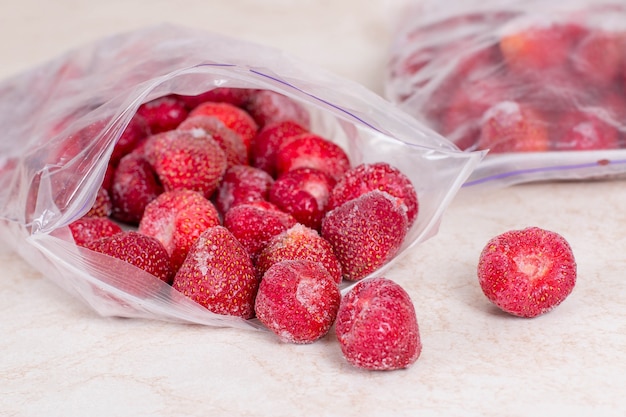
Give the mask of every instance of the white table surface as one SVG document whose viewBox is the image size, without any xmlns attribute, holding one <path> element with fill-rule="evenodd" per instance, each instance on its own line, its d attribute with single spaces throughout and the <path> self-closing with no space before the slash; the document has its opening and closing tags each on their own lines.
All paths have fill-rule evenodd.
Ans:
<svg viewBox="0 0 626 417">
<path fill-rule="evenodd" d="M 102 318 L 51 282 L 5 247 L 0 254 L 0 416 L 345 416 L 349 415 L 422 416 L 626 416 L 626 197 L 624 181 L 524 185 L 478 193 L 462 191 L 446 211 L 438 235 L 414 249 L 386 274 L 406 288 L 415 303 L 424 348 L 418 362 L 406 371 L 368 372 L 352 368 L 342 357 L 332 334 L 312 345 L 283 345 L 269 333 L 134 319 Z M 167 21 L 209 30 L 274 46 L 382 93 L 382 73 L 394 15 L 402 1 L 244 1 L 81 1 L 0 0 L 0 74 L 3 78 L 55 56 L 69 48 L 112 33 Z M 553 312 L 531 320 L 515 318 L 498 312 L 481 294 L 475 272 L 479 252 L 489 238 L 508 229 L 537 226 L 560 232 L 572 244 L 578 264 L 578 282 L 571 296 Z"/>
</svg>

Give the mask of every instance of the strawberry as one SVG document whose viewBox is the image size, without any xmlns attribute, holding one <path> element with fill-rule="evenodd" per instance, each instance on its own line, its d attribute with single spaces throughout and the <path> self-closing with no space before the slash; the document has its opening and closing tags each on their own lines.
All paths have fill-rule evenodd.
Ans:
<svg viewBox="0 0 626 417">
<path fill-rule="evenodd" d="M 110 158 L 109 163 L 115 166 L 118 164 L 120 159 L 132 151 L 144 140 L 145 140 L 150 133 L 150 129 L 147 122 L 144 117 L 138 114 L 135 114 L 123 132 L 115 145 Z"/>
<path fill-rule="evenodd" d="M 220 219 L 217 210 L 213 204 L 199 193 L 195 191 L 181 189 L 164 192 L 147 205 L 138 227 L 138 232 L 154 237 L 161 242 L 167 251 L 171 261 L 173 271 L 177 271 L 182 264 L 190 248 L 201 233 L 207 228 L 220 224 Z"/>
<path fill-rule="evenodd" d="M 279 149 L 276 155 L 276 175 L 278 176 L 290 170 L 303 167 L 312 168 L 317 169 L 326 173 L 336 181 L 350 168 L 350 162 L 348 157 L 344 150 L 338 145 L 318 135 L 310 133 L 305 133 L 282 145 Z"/>
<path fill-rule="evenodd" d="M 478 145 L 479 149 L 489 149 L 491 153 L 514 152 L 523 152 L 544 151 L 548 150 L 549 142 L 547 123 L 539 113 L 531 107 L 514 101 L 503 101 L 492 106 L 483 116 L 480 136 Z"/>
<path fill-rule="evenodd" d="M 310 124 L 310 118 L 308 113 L 300 103 L 280 93 L 270 90 L 257 90 L 250 95 L 245 107 L 246 111 L 251 115 L 260 127 L 285 121 L 291 121 L 308 128 Z"/>
<path fill-rule="evenodd" d="M 163 282 L 170 283 L 173 275 L 171 270 L 169 257 L 163 245 L 155 238 L 133 231 L 124 231 L 110 236 L 106 236 L 92 242 L 88 247 L 97 252 L 105 254 L 124 261 L 141 269 L 155 276 Z M 129 282 L 127 287 L 134 293 L 132 281 L 133 277 L 128 277 Z"/>
<path fill-rule="evenodd" d="M 206 229 L 198 238 L 190 249 L 187 257 L 176 274 L 172 285 L 175 289 L 212 312 L 217 314 L 241 317 L 245 319 L 251 318 L 254 314 L 254 302 L 258 287 L 258 281 L 255 275 L 253 266 L 247 252 L 235 237 L 225 227 L 217 225 Z"/>
<path fill-rule="evenodd" d="M 489 240 L 480 254 L 477 271 L 480 287 L 489 300 L 502 310 L 513 315 L 529 318 L 544 314 L 563 302 L 573 290 L 576 281 L 577 267 L 572 250 L 565 238 L 554 232 L 535 227 L 530 227 L 525 229 L 508 231 Z"/>
<path fill-rule="evenodd" d="M 322 237 L 328 240 L 341 264 L 344 278 L 353 281 L 362 279 L 388 262 L 398 251 L 407 233 L 407 217 L 404 209 L 399 206 L 397 200 L 387 193 L 378 190 L 374 190 L 364 194 L 357 198 L 350 200 L 333 210 L 328 212 L 322 223 L 321 233 Z"/>
<path fill-rule="evenodd" d="M 239 204 L 257 201 L 265 201 L 269 199 L 269 191 L 275 180 L 268 173 L 260 169 L 247 165 L 234 165 L 227 169 L 219 186 L 215 198 L 215 203 L 220 213 L 224 214 L 232 207 Z"/>
<path fill-rule="evenodd" d="M 320 229 L 322 219 L 326 212 L 327 205 L 335 180 L 323 172 L 316 169 L 303 167 L 284 172 L 271 186 L 268 200 L 282 210 L 292 215 L 298 222 L 316 230 Z"/>
<path fill-rule="evenodd" d="M 552 140 L 552 147 L 557 150 L 584 150 L 607 149 L 615 149 L 619 147 L 619 133 L 618 129 L 591 113 L 575 110 L 566 113 L 556 121 L 555 126 L 556 132 Z"/>
<path fill-rule="evenodd" d="M 239 134 L 249 152 L 251 141 L 256 134 L 258 129 L 258 125 L 250 115 L 243 109 L 225 102 L 204 102 L 190 112 L 190 116 L 202 115 L 215 117 L 219 119 L 229 128 Z"/>
<path fill-rule="evenodd" d="M 83 216 L 83 217 L 69 224 L 69 228 L 76 244 L 79 246 L 88 247 L 93 242 L 103 237 L 110 236 L 122 232 L 121 227 L 110 219 L 106 217 Z"/>
<path fill-rule="evenodd" d="M 257 318 L 283 342 L 301 344 L 312 343 L 327 334 L 335 320 L 341 297 L 339 289 L 337 285 L 324 267 L 316 262 L 304 260 L 286 260 L 272 265 L 265 273 L 261 281 L 255 303 L 255 310 Z"/>
<path fill-rule="evenodd" d="M 192 109 L 205 102 L 225 102 L 238 107 L 243 107 L 247 102 L 250 95 L 256 90 L 244 88 L 223 87 L 219 87 L 196 95 L 179 95 L 176 97 L 185 104 L 187 108 Z"/>
<path fill-rule="evenodd" d="M 384 191 L 396 198 L 398 203 L 402 205 L 406 211 L 409 227 L 414 223 L 418 213 L 418 200 L 417 193 L 410 179 L 398 169 L 385 162 L 367 163 L 361 164 L 346 172 L 346 173 L 332 190 L 329 201 L 328 209 L 331 210 L 350 200 L 358 197 L 370 191 L 377 190 Z"/>
<path fill-rule="evenodd" d="M 173 95 L 163 96 L 142 104 L 137 110 L 137 114 L 145 120 L 152 134 L 156 134 L 174 129 L 188 116 L 188 111 L 183 101 L 177 98 Z"/>
<path fill-rule="evenodd" d="M 258 276 L 262 277 L 269 267 L 274 264 L 286 260 L 294 260 L 299 259 L 317 262 L 324 266 L 333 279 L 338 285 L 342 280 L 342 275 L 341 266 L 329 242 L 322 238 L 316 230 L 307 227 L 301 224 L 297 224 L 283 232 L 270 238 L 259 254 L 255 266 Z"/>
<path fill-rule="evenodd" d="M 242 244 L 254 261 L 263 247 L 271 237 L 284 231 L 296 224 L 298 222 L 291 215 L 280 210 L 274 205 L 265 201 L 258 201 L 249 203 L 240 204 L 230 208 L 225 214 L 223 224 Z"/>
<path fill-rule="evenodd" d="M 208 136 L 196 137 L 189 132 L 174 130 L 151 136 L 147 141 L 145 147 L 146 157 L 153 167 L 163 185 L 165 190 L 186 189 L 197 191 L 203 194 L 207 198 L 211 196 L 216 189 L 226 169 L 227 162 L 225 154 L 216 142 Z"/>
<path fill-rule="evenodd" d="M 225 154 L 227 161 L 227 166 L 246 164 L 248 161 L 248 152 L 244 143 L 239 134 L 227 127 L 222 121 L 215 117 L 198 115 L 189 117 L 178 126 L 177 130 L 187 131 L 191 131 L 195 137 L 207 135 L 216 141 Z"/>
<path fill-rule="evenodd" d="M 140 155 L 133 152 L 122 158 L 114 173 L 111 189 L 112 212 L 111 216 L 120 221 L 131 224 L 137 224 L 140 220 L 142 216 L 146 205 L 160 194 L 163 190 L 162 186 L 150 164 Z"/>
<path fill-rule="evenodd" d="M 617 80 L 623 62 L 625 58 L 624 49 L 626 46 L 626 35 L 616 32 L 612 32 L 601 30 L 593 30 L 588 33 L 575 48 L 571 57 L 572 62 L 575 69 L 588 80 L 600 86 L 608 86 Z"/>
<path fill-rule="evenodd" d="M 275 177 L 275 156 L 281 146 L 300 134 L 307 133 L 307 130 L 299 124 L 293 121 L 285 121 L 274 123 L 264 125 L 258 132 L 253 139 L 251 145 L 251 164 L 256 167 L 264 170 Z"/>
<path fill-rule="evenodd" d="M 112 203 L 110 195 L 106 188 L 102 186 L 98 189 L 94 203 L 85 216 L 96 217 L 109 217 L 112 213 Z"/>
<path fill-rule="evenodd" d="M 345 294 L 341 301 L 336 320 L 335 332 L 342 352 L 348 362 L 358 368 L 368 370 L 395 370 L 409 367 L 419 359 L 422 348 L 417 318 L 413 304 L 407 292 L 398 284 L 384 277 L 378 277 L 359 282 Z"/>
</svg>

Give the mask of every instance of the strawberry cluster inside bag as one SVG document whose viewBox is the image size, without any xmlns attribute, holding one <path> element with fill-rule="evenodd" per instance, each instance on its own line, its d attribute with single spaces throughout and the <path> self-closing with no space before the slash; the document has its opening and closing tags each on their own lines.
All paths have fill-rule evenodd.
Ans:
<svg viewBox="0 0 626 417">
<path fill-rule="evenodd" d="M 410 177 L 419 197 L 419 213 L 395 259 L 417 244 L 434 235 L 447 205 L 483 157 L 481 152 L 465 152 L 365 88 L 300 62 L 273 49 L 212 34 L 169 25 L 161 25 L 111 37 L 69 52 L 51 61 L 4 81 L 0 86 L 0 125 L 4 132 L 0 145 L 0 211 L 2 236 L 24 258 L 45 275 L 92 307 L 99 315 L 136 317 L 210 325 L 255 328 L 259 323 L 232 316 L 212 313 L 154 276 L 131 264 L 76 244 L 68 225 L 84 216 L 92 207 L 105 178 L 111 156 L 120 137 L 142 104 L 168 95 L 195 96 L 220 88 L 271 90 L 281 94 L 300 104 L 305 111 L 312 131 L 329 139 L 344 149 L 353 164 L 387 161 Z M 389 262 L 371 275 L 378 274 L 393 263 Z"/>
<path fill-rule="evenodd" d="M 489 150 L 488 154 L 467 182 L 466 186 L 504 186 L 524 182 L 548 180 L 573 180 L 616 177 L 626 172 L 626 15 L 626 6 L 621 2 L 596 2 L 581 0 L 560 4 L 531 1 L 501 1 L 439 3 L 426 1 L 405 12 L 391 47 L 385 82 L 385 94 L 388 99 L 465 150 Z"/>
</svg>

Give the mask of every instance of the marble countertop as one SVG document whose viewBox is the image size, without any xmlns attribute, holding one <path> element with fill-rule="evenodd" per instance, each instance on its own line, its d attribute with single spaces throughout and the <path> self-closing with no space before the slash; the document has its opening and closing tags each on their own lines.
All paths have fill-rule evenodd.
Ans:
<svg viewBox="0 0 626 417">
<path fill-rule="evenodd" d="M 269 333 L 227 328 L 216 328 L 137 319 L 103 318 L 54 284 L 5 247 L 0 250 L 0 416 L 242 416 L 345 415 L 496 416 L 624 416 L 626 412 L 626 281 L 623 274 L 626 267 L 626 195 L 624 181 L 529 184 L 480 192 L 462 189 L 445 213 L 438 234 L 403 257 L 386 275 L 400 283 L 414 300 L 424 349 L 417 363 L 407 370 L 390 372 L 364 372 L 347 365 L 331 335 L 312 345 L 284 345 Z M 382 73 L 394 15 L 402 1 L 380 0 L 367 2 L 307 0 L 296 3 L 283 0 L 256 2 L 251 0 L 163 2 L 109 0 L 104 2 L 58 0 L 54 2 L 0 0 L 0 57 L 0 74 L 3 78 L 59 54 L 69 48 L 112 33 L 167 21 L 197 27 L 274 46 L 364 85 L 382 95 Z M 483 296 L 475 278 L 478 255 L 489 238 L 508 229 L 538 226 L 561 233 L 572 245 L 578 264 L 578 282 L 571 296 L 554 311 L 532 320 L 515 318 L 498 312 Z"/>
</svg>

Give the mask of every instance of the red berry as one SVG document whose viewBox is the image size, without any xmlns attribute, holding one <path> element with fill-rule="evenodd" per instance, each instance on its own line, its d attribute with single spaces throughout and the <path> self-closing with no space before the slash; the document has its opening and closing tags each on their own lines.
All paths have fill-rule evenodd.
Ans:
<svg viewBox="0 0 626 417">
<path fill-rule="evenodd" d="M 554 135 L 552 147 L 557 150 L 585 150 L 608 149 L 615 149 L 619 147 L 619 132 L 617 128 L 604 121 L 594 114 L 581 111 L 572 111 L 567 113 L 557 120 L 554 127 L 556 131 Z"/>
<path fill-rule="evenodd" d="M 266 172 L 248 165 L 234 165 L 227 169 L 217 191 L 215 198 L 216 206 L 222 215 L 227 212 L 230 208 L 239 204 L 257 201 L 265 201 L 269 199 L 269 190 L 275 180 Z"/>
<path fill-rule="evenodd" d="M 146 205 L 160 194 L 163 190 L 161 183 L 158 180 L 152 167 L 142 156 L 135 153 L 131 153 L 122 158 L 114 173 L 111 189 L 112 211 L 112 217 L 120 221 L 131 224 L 137 224 L 140 220 L 142 216 Z"/>
<path fill-rule="evenodd" d="M 225 214 L 223 224 L 242 244 L 246 249 L 253 260 L 255 260 L 259 253 L 270 238 L 286 230 L 296 224 L 297 222 L 293 216 L 280 210 L 274 205 L 265 201 L 258 201 L 249 203 L 240 204 L 230 208 Z"/>
<path fill-rule="evenodd" d="M 218 225 L 207 229 L 200 235 L 190 250 L 187 257 L 174 277 L 173 288 L 216 314 L 236 316 L 247 319 L 252 317 L 254 313 L 254 302 L 258 287 L 258 281 L 255 275 L 253 266 L 247 252 L 234 236 L 225 228 Z"/>
<path fill-rule="evenodd" d="M 607 86 L 616 80 L 620 72 L 621 66 L 625 56 L 624 51 L 626 47 L 626 36 L 617 32 L 610 32 L 602 30 L 593 30 L 586 35 L 580 42 L 574 50 L 571 59 L 575 69 L 588 80 L 602 86 Z"/>
<path fill-rule="evenodd" d="M 151 136 L 147 141 L 145 147 L 146 157 L 153 167 L 163 185 L 165 190 L 186 189 L 200 192 L 207 198 L 211 196 L 216 189 L 226 169 L 227 162 L 225 154 L 216 142 L 208 136 L 196 137 L 189 132 L 174 130 Z"/>
<path fill-rule="evenodd" d="M 349 201 L 327 213 L 322 223 L 321 234 L 332 246 L 334 251 L 342 266 L 344 278 L 350 280 L 359 280 L 378 269 L 392 259 L 398 251 L 403 242 L 407 232 L 407 217 L 405 211 L 399 207 L 397 200 L 387 193 L 375 190 Z"/>
<path fill-rule="evenodd" d="M 290 170 L 304 167 L 317 169 L 326 173 L 336 181 L 350 168 L 350 162 L 348 157 L 344 150 L 338 145 L 320 136 L 310 133 L 305 133 L 282 145 L 279 149 L 276 155 L 276 175 L 278 176 Z"/>
<path fill-rule="evenodd" d="M 141 105 L 137 110 L 137 114 L 143 117 L 149 127 L 152 134 L 160 133 L 174 129 L 187 117 L 188 111 L 184 103 L 173 95 L 169 95 L 152 100 Z"/>
<path fill-rule="evenodd" d="M 300 103 L 280 93 L 270 90 L 258 90 L 251 94 L 244 107 L 260 127 L 285 121 L 293 121 L 304 127 L 308 127 L 310 123 L 310 118 L 308 113 Z"/>
<path fill-rule="evenodd" d="M 113 207 L 110 195 L 106 188 L 105 189 L 102 185 L 98 190 L 95 201 L 89 211 L 84 215 L 91 217 L 107 217 L 111 215 Z"/>
<path fill-rule="evenodd" d="M 244 143 L 239 134 L 227 127 L 222 121 L 215 117 L 198 115 L 189 117 L 178 126 L 177 130 L 190 131 L 196 137 L 207 135 L 216 141 L 225 154 L 227 159 L 227 166 L 242 164 L 248 163 L 248 152 Z"/>
<path fill-rule="evenodd" d="M 410 228 L 416 218 L 418 213 L 418 200 L 417 193 L 411 181 L 406 175 L 396 168 L 385 162 L 362 164 L 353 168 L 344 175 L 333 189 L 330 198 L 328 210 L 331 210 L 350 200 L 358 197 L 370 191 L 377 190 L 384 191 L 396 198 L 399 204 L 403 205 L 406 212 Z"/>
<path fill-rule="evenodd" d="M 97 217 L 85 216 L 69 224 L 70 230 L 75 242 L 79 246 L 88 247 L 93 242 L 103 237 L 114 235 L 122 231 L 121 227 L 110 219 L 106 217 Z"/>
<path fill-rule="evenodd" d="M 89 245 L 89 248 L 97 252 L 105 254 L 124 261 L 141 269 L 155 276 L 164 282 L 170 283 L 173 275 L 171 270 L 169 257 L 166 250 L 160 242 L 154 238 L 139 233 L 134 231 L 124 231 L 117 234 L 102 238 Z M 128 277 L 129 282 L 126 287 L 134 293 L 138 292 L 133 290 L 132 277 Z"/>
<path fill-rule="evenodd" d="M 205 102 L 225 102 L 240 107 L 244 106 L 247 102 L 250 96 L 255 90 L 243 88 L 219 87 L 194 96 L 182 95 L 176 96 L 179 100 L 183 101 L 188 108 L 192 109 Z"/>
<path fill-rule="evenodd" d="M 284 121 L 279 123 L 268 124 L 262 127 L 252 141 L 251 148 L 251 164 L 256 167 L 264 170 L 275 177 L 275 158 L 279 148 L 288 141 L 308 131 L 305 128 L 293 121 Z"/>
<path fill-rule="evenodd" d="M 480 254 L 478 266 L 478 277 L 481 288 L 488 299 L 505 312 L 522 317 L 535 317 L 551 310 L 562 302 L 573 290 L 577 276 L 575 259 L 571 248 L 567 241 L 559 234 L 536 227 L 530 227 L 525 229 L 509 231 L 490 239 Z"/>
<path fill-rule="evenodd" d="M 307 227 L 301 224 L 297 224 L 283 232 L 270 238 L 259 254 L 255 266 L 258 276 L 262 277 L 265 272 L 273 264 L 286 260 L 307 260 L 321 263 L 338 285 L 342 280 L 342 275 L 341 266 L 329 242 L 322 238 L 316 230 Z"/>
<path fill-rule="evenodd" d="M 491 153 L 514 152 L 535 152 L 548 150 L 549 142 L 547 123 L 537 111 L 530 107 L 513 101 L 506 101 L 495 104 L 483 116 L 481 131 L 478 147 L 482 149 L 488 149 Z"/>
<path fill-rule="evenodd" d="M 282 210 L 292 215 L 298 222 L 316 230 L 320 229 L 323 216 L 325 215 L 330 194 L 336 181 L 325 173 L 316 169 L 303 167 L 284 172 L 272 185 L 269 194 L 269 201 Z"/>
<path fill-rule="evenodd" d="M 189 190 L 175 190 L 164 192 L 146 206 L 143 216 L 139 224 L 138 231 L 146 235 L 154 237 L 162 243 L 170 257 L 173 271 L 177 271 L 185 259 L 190 248 L 201 233 L 208 228 L 220 224 L 219 214 L 213 204 L 198 192 Z"/>
<path fill-rule="evenodd" d="M 317 262 L 302 260 L 287 260 L 272 265 L 265 273 L 260 283 L 255 305 L 256 317 L 283 342 L 301 344 L 312 343 L 327 334 L 335 320 L 341 297 L 338 286 L 323 266 Z"/>
<path fill-rule="evenodd" d="M 135 114 L 121 135 L 114 147 L 109 163 L 115 166 L 118 164 L 120 159 L 131 152 L 144 140 L 145 140 L 150 133 L 150 129 L 145 119 L 140 114 Z"/>
<path fill-rule="evenodd" d="M 191 111 L 190 116 L 202 115 L 215 117 L 219 119 L 229 128 L 239 134 L 248 151 L 252 140 L 256 134 L 258 129 L 258 125 L 250 115 L 243 109 L 225 102 L 206 102 L 199 105 Z"/>
<path fill-rule="evenodd" d="M 417 318 L 412 301 L 404 289 L 396 283 L 383 277 L 359 281 L 342 299 L 336 319 L 336 334 L 343 354 L 349 363 L 356 367 L 368 370 L 395 370 L 409 367 L 419 358 L 422 348 Z"/>
</svg>

